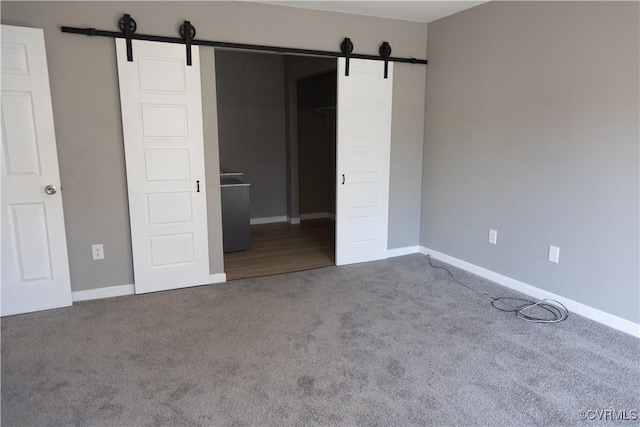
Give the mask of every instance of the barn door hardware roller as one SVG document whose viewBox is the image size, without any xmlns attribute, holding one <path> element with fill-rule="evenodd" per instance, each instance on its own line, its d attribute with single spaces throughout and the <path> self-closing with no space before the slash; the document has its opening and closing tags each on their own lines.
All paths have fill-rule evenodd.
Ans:
<svg viewBox="0 0 640 427">
<path fill-rule="evenodd" d="M 383 58 L 384 62 L 384 78 L 387 79 L 388 75 L 388 67 L 389 57 L 391 53 L 391 47 L 389 43 L 385 41 L 386 42 L 383 42 L 379 49 L 380 56 Z"/>
<path fill-rule="evenodd" d="M 345 38 L 341 44 L 340 49 L 341 47 L 341 51 L 344 55 L 345 59 L 345 76 L 349 76 L 349 63 L 351 54 L 354 46 L 350 38 Z"/>
<path fill-rule="evenodd" d="M 379 49 L 379 55 L 369 55 L 353 53 L 353 43 L 349 38 L 345 38 L 340 45 L 340 52 L 256 45 L 195 39 L 196 32 L 194 26 L 188 21 L 184 21 L 179 30 L 181 37 L 171 37 L 140 34 L 136 33 L 137 27 L 136 21 L 127 13 L 119 21 L 119 31 L 98 30 L 94 28 L 83 28 L 62 26 L 60 31 L 67 33 L 116 38 L 125 38 L 127 48 L 127 61 L 133 61 L 132 40 L 140 40 L 180 44 L 185 44 L 187 64 L 191 66 L 191 46 L 206 46 L 222 48 L 264 52 L 273 52 L 283 54 L 326 57 L 337 58 L 344 57 L 346 61 L 345 75 L 349 76 L 349 59 L 385 60 L 385 78 L 387 74 L 388 62 L 398 62 L 427 65 L 427 61 L 414 58 L 391 57 L 391 46 L 385 41 Z"/>
<path fill-rule="evenodd" d="M 119 22 L 119 26 L 126 40 L 127 61 L 131 62 L 133 61 L 132 42 L 132 37 L 135 32 L 137 28 L 137 24 L 135 20 L 128 14 L 124 14 Z"/>
<path fill-rule="evenodd" d="M 195 37 L 196 31 L 195 27 L 188 21 L 184 21 L 180 28 L 180 34 L 184 41 L 186 46 L 186 57 L 187 65 L 190 66 L 192 65 L 192 52 L 191 47 L 193 38 Z"/>
</svg>

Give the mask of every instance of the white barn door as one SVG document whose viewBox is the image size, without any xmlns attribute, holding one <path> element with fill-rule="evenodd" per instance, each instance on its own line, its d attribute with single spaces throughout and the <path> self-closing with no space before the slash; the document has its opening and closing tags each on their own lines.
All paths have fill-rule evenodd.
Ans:
<svg viewBox="0 0 640 427">
<path fill-rule="evenodd" d="M 384 63 L 380 61 L 355 59 L 350 59 L 350 75 L 345 77 L 345 58 L 338 58 L 337 158 L 336 243 L 336 265 L 341 265 L 387 258 L 389 183 L 393 63 L 388 63 L 388 78 L 384 80 Z"/>
<path fill-rule="evenodd" d="M 52 107 L 43 32 L 41 29 L 16 27 L 1 25 L 1 93 L 2 143 L 1 230 L 2 236 L 1 315 L 5 316 L 72 305 L 67 248 Z"/>
<path fill-rule="evenodd" d="M 197 46 L 192 47 L 192 66 L 186 66 L 186 54 L 184 45 L 133 40 L 133 62 L 127 62 L 125 39 L 116 39 L 117 57 L 125 151 L 134 271 L 135 292 L 142 293 L 200 285 L 209 283 L 209 266 L 205 179 L 199 50 Z"/>
</svg>

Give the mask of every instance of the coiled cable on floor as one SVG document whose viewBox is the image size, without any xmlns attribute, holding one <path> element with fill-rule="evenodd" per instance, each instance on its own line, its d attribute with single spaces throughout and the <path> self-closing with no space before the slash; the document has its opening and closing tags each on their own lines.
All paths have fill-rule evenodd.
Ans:
<svg viewBox="0 0 640 427">
<path fill-rule="evenodd" d="M 430 266 L 435 269 L 441 269 L 447 272 L 450 277 L 457 283 L 466 288 L 474 292 L 483 298 L 489 301 L 494 308 L 501 311 L 514 313 L 518 318 L 528 322 L 539 323 L 556 323 L 564 321 L 568 318 L 569 312 L 567 308 L 561 303 L 555 300 L 547 299 L 536 301 L 521 298 L 509 297 L 495 297 L 485 292 L 480 291 L 464 283 L 456 278 L 450 270 L 443 266 L 434 265 L 431 260 L 431 256 L 427 255 L 428 261 Z M 546 316 L 540 316 L 530 313 L 533 308 L 538 308 L 547 312 Z"/>
</svg>

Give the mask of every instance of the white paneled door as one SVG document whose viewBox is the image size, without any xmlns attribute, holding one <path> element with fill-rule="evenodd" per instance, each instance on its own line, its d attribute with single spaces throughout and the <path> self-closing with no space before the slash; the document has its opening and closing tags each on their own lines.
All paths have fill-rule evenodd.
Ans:
<svg viewBox="0 0 640 427">
<path fill-rule="evenodd" d="M 337 160 L 336 248 L 336 265 L 340 265 L 384 259 L 387 255 L 390 151 L 393 63 L 388 63 L 388 78 L 384 79 L 384 63 L 380 61 L 351 59 L 349 76 L 345 76 L 345 58 L 338 58 Z"/>
<path fill-rule="evenodd" d="M 1 230 L 2 234 L 1 315 L 4 316 L 67 306 L 72 304 L 67 248 L 51 99 L 43 31 L 39 29 L 1 25 L 1 97 L 2 141 Z"/>
<path fill-rule="evenodd" d="M 184 45 L 133 40 L 133 62 L 127 61 L 125 39 L 116 39 L 117 57 L 125 151 L 135 285 L 136 294 L 200 285 L 209 283 L 208 243 L 200 72 L 198 47 L 192 47 L 192 66 L 186 66 L 186 54 Z"/>
</svg>

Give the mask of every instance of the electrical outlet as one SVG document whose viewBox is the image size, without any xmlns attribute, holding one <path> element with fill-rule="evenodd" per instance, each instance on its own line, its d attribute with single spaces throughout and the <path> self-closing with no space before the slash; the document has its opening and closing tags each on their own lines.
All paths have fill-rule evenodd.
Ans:
<svg viewBox="0 0 640 427">
<path fill-rule="evenodd" d="M 496 245 L 497 243 L 497 230 L 491 229 L 489 229 L 489 243 Z"/>
<path fill-rule="evenodd" d="M 100 260 L 104 259 L 104 255 L 103 244 L 94 244 L 96 245 L 92 245 L 92 250 L 93 260 Z"/>
<path fill-rule="evenodd" d="M 560 248 L 552 245 L 549 246 L 548 261 L 556 263 L 559 263 L 559 254 Z"/>
</svg>

